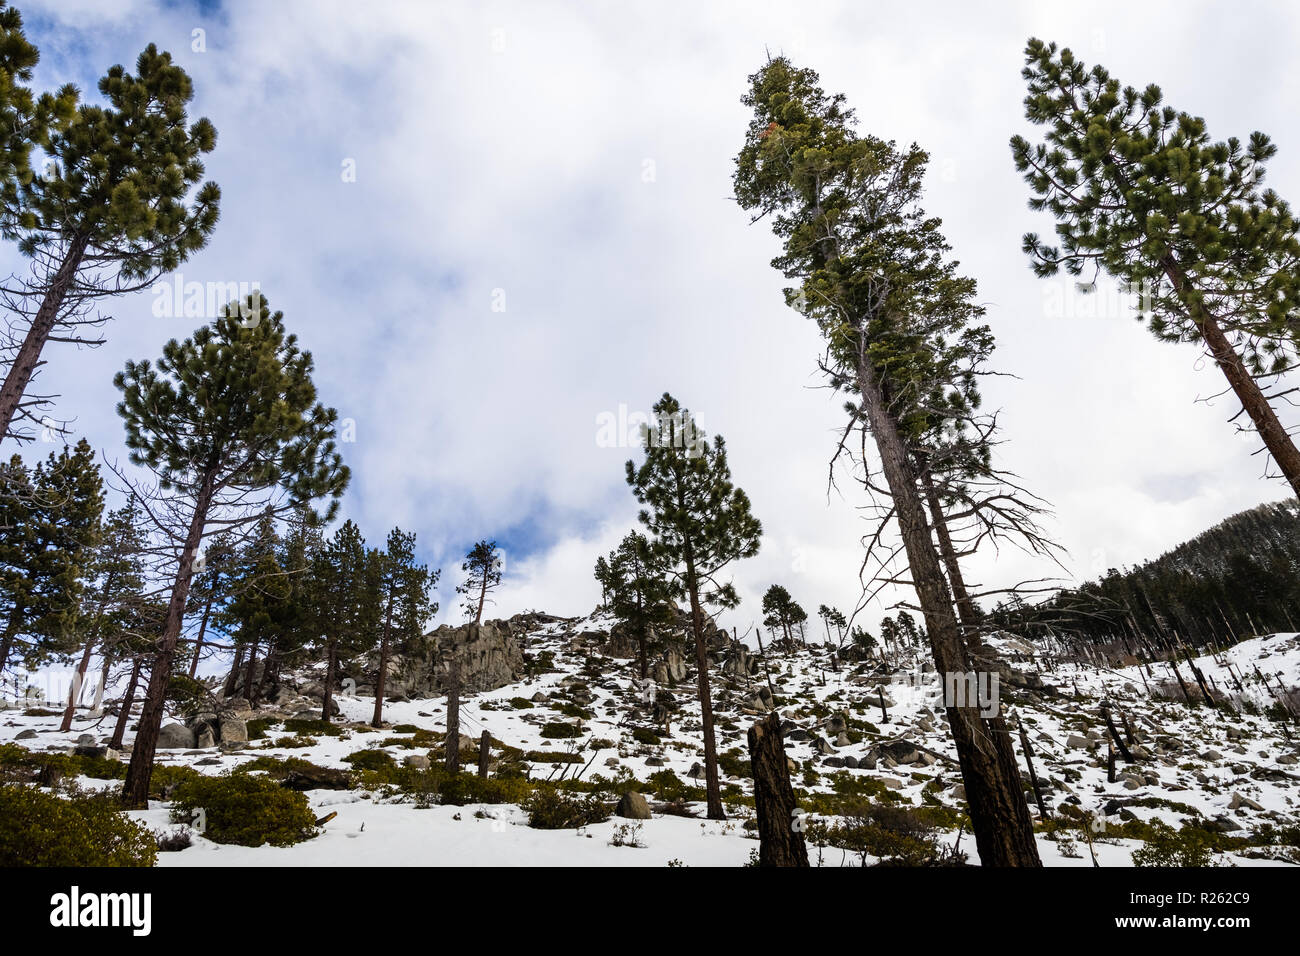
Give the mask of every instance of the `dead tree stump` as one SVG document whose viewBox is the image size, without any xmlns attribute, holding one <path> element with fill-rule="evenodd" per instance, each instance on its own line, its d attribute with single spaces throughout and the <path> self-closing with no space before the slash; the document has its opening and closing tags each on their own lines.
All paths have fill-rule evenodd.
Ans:
<svg viewBox="0 0 1300 956">
<path fill-rule="evenodd" d="M 748 733 L 748 744 L 754 780 L 754 791 L 757 825 L 760 842 L 759 865 L 766 867 L 808 867 L 809 863 L 802 822 L 799 818 L 789 777 L 788 760 L 784 750 L 779 713 L 774 712 L 751 726 Z"/>
</svg>

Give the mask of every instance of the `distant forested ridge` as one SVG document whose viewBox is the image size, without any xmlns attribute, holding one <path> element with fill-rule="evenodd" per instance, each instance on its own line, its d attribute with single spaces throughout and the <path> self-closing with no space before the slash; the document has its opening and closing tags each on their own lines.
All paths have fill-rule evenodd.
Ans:
<svg viewBox="0 0 1300 956">
<path fill-rule="evenodd" d="M 994 625 L 1035 638 L 1053 636 L 1066 642 L 1119 643 L 1131 649 L 1170 646 L 1180 640 L 1192 646 L 1220 645 L 1263 633 L 1298 630 L 1300 599 L 1300 502 L 1292 500 L 1262 505 L 1231 517 L 1159 557 L 1129 570 L 1110 569 L 1101 580 L 1063 591 L 1041 604 L 1000 604 L 991 615 Z"/>
</svg>

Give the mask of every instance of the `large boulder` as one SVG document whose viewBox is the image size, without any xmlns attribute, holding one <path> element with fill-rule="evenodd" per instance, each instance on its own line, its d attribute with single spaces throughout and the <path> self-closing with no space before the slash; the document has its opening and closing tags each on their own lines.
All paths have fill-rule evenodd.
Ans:
<svg viewBox="0 0 1300 956">
<path fill-rule="evenodd" d="M 388 688 L 390 700 L 417 699 L 445 694 L 449 665 L 454 659 L 458 663 L 462 690 L 483 691 L 495 689 L 517 681 L 524 675 L 524 664 L 521 640 L 509 622 L 491 621 L 481 624 L 468 624 L 455 627 L 444 625 L 410 642 L 390 659 Z"/>
<path fill-rule="evenodd" d="M 224 744 L 239 743 L 247 743 L 249 738 L 246 720 L 231 716 L 233 717 L 225 717 L 220 720 L 218 728 L 220 741 Z"/>
<path fill-rule="evenodd" d="M 651 819 L 651 812 L 648 804 L 644 796 L 638 792 L 630 791 L 622 795 L 615 811 L 616 815 L 623 818 L 640 820 Z"/>
<path fill-rule="evenodd" d="M 159 732 L 157 744 L 157 749 L 193 749 L 196 743 L 196 736 L 193 730 L 179 723 L 171 723 L 162 726 Z"/>
</svg>

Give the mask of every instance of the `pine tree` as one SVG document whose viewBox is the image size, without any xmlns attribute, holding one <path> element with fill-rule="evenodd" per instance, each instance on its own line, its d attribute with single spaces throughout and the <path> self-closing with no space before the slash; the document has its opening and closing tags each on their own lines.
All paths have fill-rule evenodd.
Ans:
<svg viewBox="0 0 1300 956">
<path fill-rule="evenodd" d="M 117 409 L 124 420 L 132 462 L 152 471 L 167 502 L 184 515 L 184 527 L 175 529 L 178 559 L 166 618 L 155 658 L 124 791 L 125 803 L 137 807 L 145 805 L 167 689 L 191 584 L 193 564 L 212 514 L 236 511 L 251 523 L 274 501 L 280 508 L 305 507 L 317 498 L 331 498 L 331 516 L 350 476 L 334 446 L 336 412 L 319 404 L 311 377 L 313 358 L 298 347 L 296 336 L 286 333 L 282 313 L 270 313 L 263 296 L 228 306 L 223 316 L 182 342 L 169 341 L 157 363 L 130 361 L 114 382 L 124 395 Z"/>
<path fill-rule="evenodd" d="M 242 686 L 245 698 L 254 706 L 258 703 L 258 684 L 255 680 L 259 651 L 264 649 L 267 655 L 279 644 L 291 593 L 291 581 L 281 562 L 281 542 L 272 514 L 262 516 L 245 545 L 236 552 L 231 573 L 230 590 L 232 597 L 222 615 L 223 624 L 232 635 L 244 673 Z"/>
<path fill-rule="evenodd" d="M 381 728 L 388 663 L 394 641 L 403 642 L 420 635 L 426 621 L 437 613 L 438 603 L 432 599 L 431 592 L 441 574 L 439 570 L 430 571 L 426 565 L 418 564 L 415 559 L 416 534 L 395 528 L 388 535 L 385 551 L 380 554 L 380 603 L 384 611 L 375 688 L 375 703 L 372 726 Z"/>
<path fill-rule="evenodd" d="M 93 451 L 84 439 L 73 448 L 65 447 L 29 471 L 18 456 L 14 456 L 0 475 L 0 622 L 0 673 L 6 667 L 15 648 L 26 667 L 35 667 L 74 647 L 87 566 L 98 538 L 103 504 L 102 483 Z"/>
<path fill-rule="evenodd" d="M 481 624 L 485 605 L 490 602 L 488 595 L 500 585 L 502 574 L 502 565 L 500 553 L 495 541 L 481 540 L 468 552 L 461 571 L 467 575 L 466 580 L 455 590 L 465 598 L 462 605 L 467 617 L 473 616 L 475 625 Z"/>
<path fill-rule="evenodd" d="M 1087 67 L 1069 50 L 1031 38 L 1025 50 L 1026 118 L 1045 129 L 1044 142 L 1034 145 L 1018 135 L 1010 140 L 1014 161 L 1032 189 L 1031 209 L 1050 211 L 1056 219 L 1057 247 L 1028 234 L 1023 241 L 1038 276 L 1054 275 L 1062 268 L 1090 285 L 1103 270 L 1139 294 L 1151 331 L 1159 340 L 1201 343 L 1220 369 L 1294 493 L 1300 496 L 1300 451 L 1272 408 L 1272 399 L 1260 385 L 1296 368 L 1300 325 L 1300 223 L 1272 189 L 1261 189 L 1265 162 L 1276 154 L 1276 146 L 1261 132 L 1252 133 L 1246 145 L 1236 138 L 1212 143 L 1204 120 L 1164 104 L 1159 86 L 1124 87 L 1101 66 Z"/>
<path fill-rule="evenodd" d="M 785 587 L 773 583 L 765 593 L 762 602 L 762 610 L 765 616 L 763 624 L 775 632 L 778 628 L 783 636 L 783 643 L 788 654 L 793 648 L 794 629 L 801 617 L 806 621 L 806 614 L 793 598 Z"/>
<path fill-rule="evenodd" d="M 645 460 L 638 469 L 631 460 L 626 465 L 627 480 L 642 508 L 639 517 L 649 532 L 655 562 L 689 598 L 696 657 L 698 692 L 702 710 L 708 819 L 726 819 L 721 800 L 704 623 L 704 606 L 735 607 L 739 601 L 732 583 L 718 581 L 718 575 L 734 562 L 758 553 L 762 524 L 751 514 L 749 497 L 732 483 L 723 437 L 709 441 L 698 429 L 688 410 L 666 392 L 653 408 L 655 427 L 641 426 Z"/>
<path fill-rule="evenodd" d="M 734 177 L 735 194 L 742 207 L 772 218 L 773 229 L 785 246 L 772 264 L 798 285 L 786 291 L 787 302 L 816 322 L 827 346 L 822 365 L 836 388 L 850 387 L 858 402 L 850 410 L 850 428 L 860 428 L 873 439 L 919 604 L 923 610 L 936 668 L 940 674 L 967 674 L 972 667 L 927 516 L 916 465 L 916 441 L 926 430 L 919 397 L 935 386 L 933 371 L 944 367 L 944 328 L 959 319 L 961 310 L 945 306 L 969 296 L 971 281 L 958 276 L 938 220 L 927 216 L 918 204 L 927 156 L 917 147 L 901 150 L 877 137 L 859 135 L 843 95 L 827 96 L 813 70 L 795 68 L 786 58 L 775 58 L 753 76 L 743 101 L 753 112 Z M 970 702 L 947 708 L 980 855 L 986 865 L 1040 865 L 1009 734 L 1000 715 L 986 721 Z M 939 330 L 929 326 L 931 314 L 942 320 Z"/>
<path fill-rule="evenodd" d="M 221 533 L 213 537 L 203 549 L 203 570 L 197 573 L 191 584 L 189 612 L 199 612 L 199 627 L 195 640 L 188 673 L 189 678 L 195 679 L 204 648 L 204 643 L 211 624 L 221 620 L 232 597 L 233 578 L 236 550 L 233 536 L 228 533 Z"/>
<path fill-rule="evenodd" d="M 218 219 L 219 188 L 209 181 L 190 194 L 205 174 L 201 156 L 215 148 L 216 130 L 205 117 L 188 125 L 186 105 L 193 97 L 192 83 L 185 71 L 151 43 L 138 57 L 135 77 L 119 65 L 110 68 L 98 84 L 107 106 L 81 105 L 71 120 L 55 126 L 41 145 L 52 161 L 43 175 L 23 177 L 16 194 L 0 207 L 0 234 L 18 241 L 19 251 L 31 261 L 32 274 L 18 294 L 7 296 L 7 306 L 30 323 L 0 390 L 0 440 L 17 434 L 14 421 L 21 415 L 31 416 L 33 402 L 23 400 L 50 340 L 96 343 L 103 339 L 84 339 L 77 329 L 106 321 L 95 307 L 96 300 L 148 288 L 160 274 L 174 270 L 205 244 Z"/>
<path fill-rule="evenodd" d="M 656 557 L 650 542 L 641 532 L 630 531 L 607 559 L 598 559 L 595 576 L 601 581 L 602 565 L 606 576 L 601 586 L 608 588 L 607 605 L 614 616 L 634 637 L 637 643 L 639 676 L 644 680 L 648 677 L 651 639 L 655 627 L 668 624 L 673 620 L 675 611 L 672 600 L 675 595 L 671 583 L 660 569 L 655 566 Z"/>
<path fill-rule="evenodd" d="M 50 128 L 67 122 L 73 116 L 78 96 L 75 86 L 67 84 L 56 93 L 34 95 L 29 85 L 40 56 L 38 49 L 25 35 L 21 13 L 4 0 L 0 0 L 0 206 L 10 207 L 17 202 L 22 185 L 34 176 L 31 161 L 33 149 L 47 144 Z"/>
<path fill-rule="evenodd" d="M 84 643 L 60 729 L 64 732 L 70 730 L 78 697 L 93 652 L 98 649 L 106 665 L 112 660 L 114 636 L 121 632 L 123 619 L 131 614 L 144 586 L 145 572 L 143 560 L 144 538 L 139 507 L 133 497 L 126 505 L 110 513 L 86 562 L 85 577 L 88 583 L 83 599 L 83 611 L 80 622 Z"/>
<path fill-rule="evenodd" d="M 376 646 L 381 628 L 381 581 L 383 568 L 379 553 L 368 549 L 357 525 L 349 519 L 313 556 L 308 589 L 314 611 L 314 624 L 318 637 L 312 647 L 318 659 L 323 659 L 326 666 L 322 707 L 322 720 L 329 720 L 333 709 L 333 689 L 341 669 L 349 665 L 360 655 Z"/>
</svg>

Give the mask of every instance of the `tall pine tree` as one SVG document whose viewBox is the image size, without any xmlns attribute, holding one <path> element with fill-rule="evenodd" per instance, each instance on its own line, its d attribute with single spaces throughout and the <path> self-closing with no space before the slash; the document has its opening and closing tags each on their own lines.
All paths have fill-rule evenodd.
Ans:
<svg viewBox="0 0 1300 956">
<path fill-rule="evenodd" d="M 300 508 L 319 498 L 330 498 L 332 514 L 350 476 L 334 446 L 336 411 L 317 403 L 311 354 L 300 349 L 295 336 L 286 332 L 282 312 L 271 313 L 261 294 L 228 306 L 223 316 L 182 342 L 170 340 L 157 363 L 130 361 L 114 380 L 124 396 L 117 409 L 124 420 L 132 462 L 152 471 L 169 502 L 182 517 L 183 526 L 172 529 L 178 557 L 166 616 L 151 674 L 124 790 L 124 802 L 133 807 L 145 806 L 166 694 L 191 585 L 194 559 L 213 513 L 238 512 L 254 522 L 267 507 Z"/>
<path fill-rule="evenodd" d="M 705 606 L 735 607 L 739 600 L 731 583 L 718 580 L 722 572 L 735 561 L 753 556 L 759 551 L 761 524 L 751 513 L 748 496 L 732 482 L 724 439 L 718 435 L 710 442 L 698 429 L 689 411 L 667 392 L 654 406 L 653 426 L 641 426 L 645 459 L 639 467 L 628 460 L 625 474 L 637 500 L 644 506 L 639 515 L 651 538 L 654 561 L 688 597 L 695 644 L 698 694 L 702 710 L 708 819 L 726 819 L 721 799 L 704 623 Z"/>
</svg>

